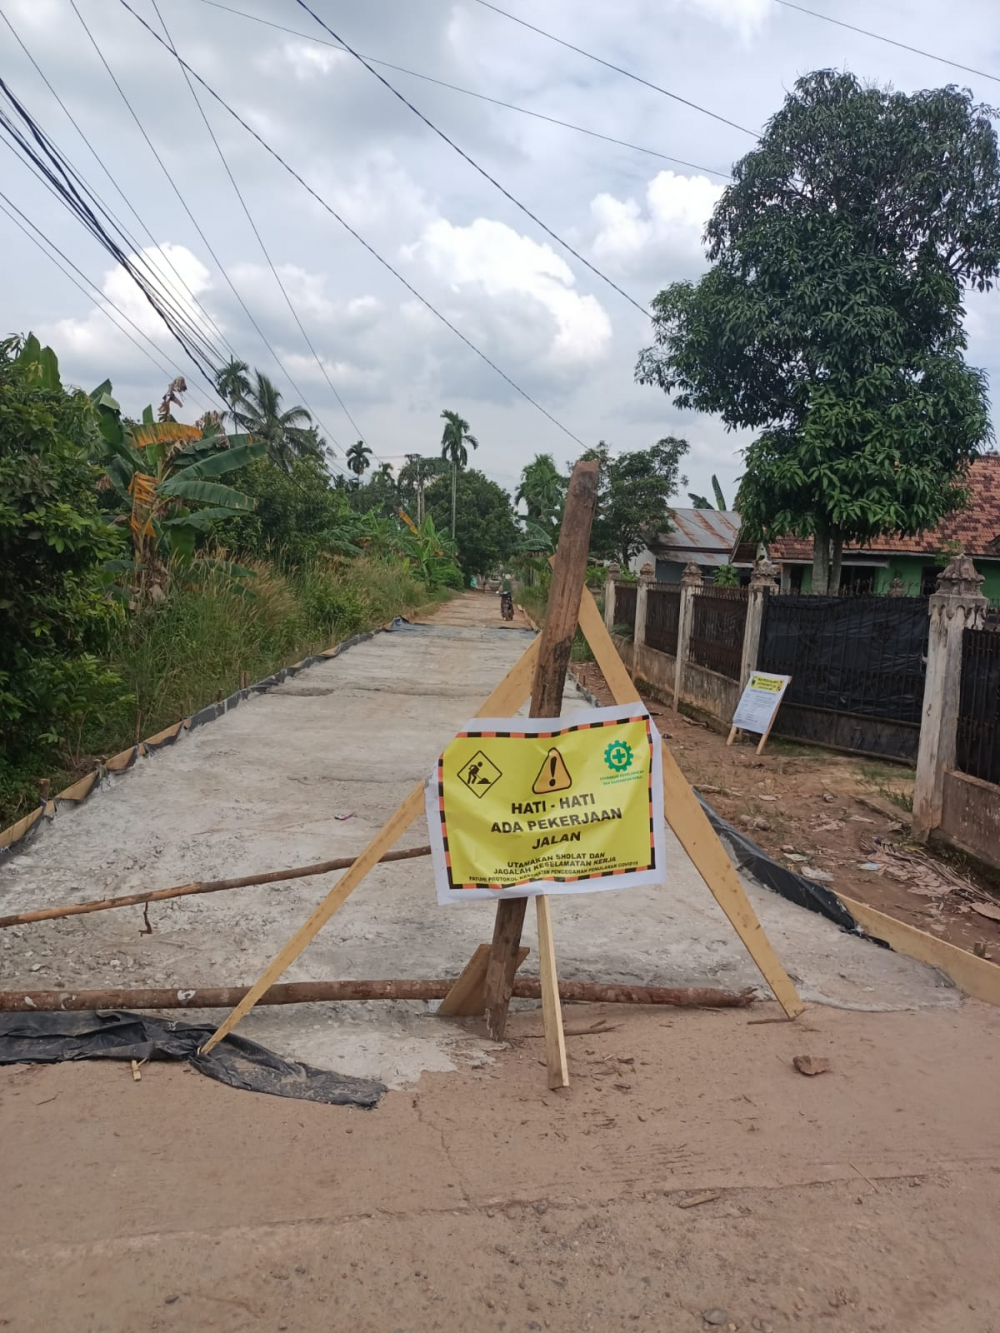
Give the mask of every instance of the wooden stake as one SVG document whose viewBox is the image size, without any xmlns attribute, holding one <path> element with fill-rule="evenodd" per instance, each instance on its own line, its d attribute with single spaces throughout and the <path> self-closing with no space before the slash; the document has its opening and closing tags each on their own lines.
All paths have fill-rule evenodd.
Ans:
<svg viewBox="0 0 1000 1333">
<path fill-rule="evenodd" d="M 458 1017 L 481 1016 L 485 1011 L 485 984 L 490 951 L 490 945 L 480 944 L 438 1008 L 437 1016 Z M 522 946 L 519 951 L 518 967 L 530 953 L 529 948 Z"/>
<path fill-rule="evenodd" d="M 554 947 L 551 924 L 549 898 L 539 895 L 536 899 L 540 979 L 541 984 L 548 1085 L 551 1090 L 568 1086 L 569 1081 L 565 1036 L 563 1028 Z"/>
<path fill-rule="evenodd" d="M 689 784 L 666 745 L 661 742 L 665 815 L 668 823 L 737 933 L 787 1015 L 792 1019 L 802 1012 L 804 1006 L 761 926 L 734 867 Z M 597 606 L 589 590 L 584 589 L 580 607 L 580 624 L 616 702 L 628 703 L 641 701 L 607 631 Z"/>
<path fill-rule="evenodd" d="M 538 640 L 539 649 L 531 695 L 530 716 L 557 718 L 561 712 L 565 680 L 578 621 L 581 592 L 584 588 L 590 534 L 596 503 L 598 483 L 598 463 L 578 462 L 575 466 L 569 484 L 552 575 L 544 626 Z M 486 981 L 486 1014 L 490 1037 L 501 1041 L 505 1032 L 516 960 L 526 906 L 525 899 L 511 898 L 499 902 Z M 561 1029 L 561 1012 L 557 1003 L 545 1022 L 555 1021 Z"/>
<path fill-rule="evenodd" d="M 396 840 L 423 811 L 423 780 L 410 793 L 313 913 L 273 960 L 204 1046 L 203 1052 L 207 1053 L 227 1035 L 300 954 L 368 872 Z M 512 716 L 523 703 L 538 655 L 540 641 L 536 638 L 478 711 L 478 716 Z"/>
</svg>

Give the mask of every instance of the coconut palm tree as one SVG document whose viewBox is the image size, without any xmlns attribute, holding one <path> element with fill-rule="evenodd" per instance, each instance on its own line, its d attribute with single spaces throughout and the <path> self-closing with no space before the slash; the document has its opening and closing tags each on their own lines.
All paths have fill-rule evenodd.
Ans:
<svg viewBox="0 0 1000 1333">
<path fill-rule="evenodd" d="M 286 472 L 290 472 L 293 462 L 300 459 L 321 456 L 322 450 L 310 413 L 303 407 L 295 406 L 282 411 L 282 396 L 270 379 L 259 371 L 254 371 L 254 382 L 240 396 L 235 405 L 234 420 L 241 429 L 265 444 L 268 456 Z"/>
<path fill-rule="evenodd" d="M 369 465 L 368 461 L 372 454 L 371 448 L 363 441 L 359 440 L 347 449 L 345 457 L 347 467 L 356 476 L 358 484 Z"/>
<path fill-rule="evenodd" d="M 234 421 L 236 417 L 236 405 L 252 387 L 249 377 L 249 366 L 246 362 L 234 357 L 217 372 L 215 379 L 216 391 L 229 408 Z"/>
<path fill-rule="evenodd" d="M 451 537 L 455 538 L 457 485 L 457 475 L 459 468 L 464 468 L 468 460 L 467 444 L 474 449 L 478 449 L 478 440 L 469 433 L 469 423 L 454 411 L 442 410 L 441 417 L 445 422 L 441 440 L 441 457 L 450 462 L 452 473 L 452 496 Z"/>
</svg>

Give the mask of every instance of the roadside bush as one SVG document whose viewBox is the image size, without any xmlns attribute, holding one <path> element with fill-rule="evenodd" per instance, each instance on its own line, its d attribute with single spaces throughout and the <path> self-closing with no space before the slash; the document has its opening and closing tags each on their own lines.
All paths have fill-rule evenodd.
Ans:
<svg viewBox="0 0 1000 1333">
<path fill-rule="evenodd" d="M 57 751 L 78 755 L 86 718 L 120 702 L 124 692 L 121 681 L 98 659 L 123 614 L 107 600 L 101 564 L 121 550 L 123 537 L 106 523 L 99 510 L 97 484 L 101 473 L 89 463 L 88 452 L 97 432 L 93 410 L 85 394 L 62 389 L 54 355 L 31 338 L 22 351 L 18 340 L 0 342 L 0 790 L 19 801 L 51 764 Z"/>
</svg>

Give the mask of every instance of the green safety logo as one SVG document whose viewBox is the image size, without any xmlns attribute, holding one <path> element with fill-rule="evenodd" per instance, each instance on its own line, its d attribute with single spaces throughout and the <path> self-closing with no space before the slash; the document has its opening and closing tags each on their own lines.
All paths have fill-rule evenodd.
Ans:
<svg viewBox="0 0 1000 1333">
<path fill-rule="evenodd" d="M 633 754 L 631 746 L 623 741 L 613 741 L 606 748 L 604 752 L 604 760 L 609 769 L 617 773 L 626 772 L 633 762 Z"/>
</svg>

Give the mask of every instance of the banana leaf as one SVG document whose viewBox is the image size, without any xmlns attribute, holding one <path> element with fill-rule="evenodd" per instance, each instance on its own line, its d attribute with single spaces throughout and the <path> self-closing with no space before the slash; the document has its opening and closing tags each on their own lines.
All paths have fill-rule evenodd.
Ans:
<svg viewBox="0 0 1000 1333">
<path fill-rule="evenodd" d="M 236 470 L 261 457 L 267 450 L 263 444 L 250 443 L 235 448 L 214 450 L 206 457 L 198 459 L 177 472 L 161 486 L 161 493 L 168 494 L 175 493 L 167 488 L 178 482 L 184 482 L 221 476 L 228 472 Z"/>
<path fill-rule="evenodd" d="M 199 504 L 222 507 L 235 511 L 252 511 L 255 507 L 255 501 L 250 497 L 230 487 L 202 480 L 187 480 L 182 475 L 163 482 L 157 490 L 161 497 L 172 497 Z"/>
<path fill-rule="evenodd" d="M 231 507 L 216 506 L 199 510 L 163 521 L 163 525 L 167 528 L 189 526 L 198 530 L 204 530 L 212 521 L 233 517 L 233 511 Z"/>
</svg>

